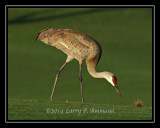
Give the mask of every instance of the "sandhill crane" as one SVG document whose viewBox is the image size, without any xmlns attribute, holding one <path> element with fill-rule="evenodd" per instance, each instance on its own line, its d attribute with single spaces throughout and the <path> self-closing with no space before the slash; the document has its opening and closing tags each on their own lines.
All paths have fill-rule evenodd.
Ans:
<svg viewBox="0 0 160 128">
<path fill-rule="evenodd" d="M 53 46 L 60 50 L 66 54 L 67 54 L 67 58 L 65 62 L 60 68 L 57 72 L 50 99 L 51 101 L 53 100 L 53 96 L 58 78 L 60 74 L 60 73 L 67 63 L 75 59 L 79 61 L 79 76 L 81 93 L 82 103 L 83 105 L 83 95 L 82 84 L 81 65 L 83 60 L 85 59 L 87 65 L 87 69 L 90 75 L 94 77 L 95 78 L 104 78 L 110 83 L 114 86 L 119 95 L 121 95 L 118 89 L 117 84 L 117 80 L 114 74 L 110 72 L 96 72 L 96 67 L 100 59 L 102 51 L 101 48 L 100 44 L 95 40 L 89 36 L 76 30 L 68 29 L 67 29 L 48 28 L 39 32 L 36 37 L 35 41 L 38 40 L 39 40 L 45 43 L 45 44 Z"/>
</svg>

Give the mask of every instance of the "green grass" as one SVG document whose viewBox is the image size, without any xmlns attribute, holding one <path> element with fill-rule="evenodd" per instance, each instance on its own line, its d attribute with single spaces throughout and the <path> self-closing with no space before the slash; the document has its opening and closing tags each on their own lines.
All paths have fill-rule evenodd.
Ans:
<svg viewBox="0 0 160 128">
<path fill-rule="evenodd" d="M 34 40 L 37 33 L 45 28 L 51 27 L 60 28 L 66 28 L 78 30 L 89 35 L 98 41 L 102 48 L 102 57 L 97 67 L 97 71 L 109 71 L 114 73 L 118 80 L 118 84 L 122 97 L 119 97 L 115 89 L 104 79 L 96 79 L 89 75 L 84 60 L 82 67 L 83 89 L 85 104 L 90 103 L 94 105 L 114 105 L 120 108 L 119 115 L 106 117 L 109 119 L 119 119 L 126 108 L 129 110 L 130 105 L 138 98 L 142 100 L 144 104 L 144 108 L 141 109 L 130 107 L 136 111 L 140 110 L 145 115 L 145 110 L 146 109 L 152 106 L 152 8 L 9 8 L 8 11 L 8 100 L 9 110 L 8 114 L 10 119 L 27 119 L 27 109 L 25 112 L 25 105 L 28 104 L 30 111 L 37 111 L 42 114 L 46 115 L 44 119 L 52 118 L 57 119 L 61 117 L 50 117 L 54 114 L 45 114 L 45 103 L 50 107 L 57 104 L 51 104 L 47 102 L 49 99 L 52 89 L 56 72 L 62 65 L 65 61 L 66 55 L 60 51 L 53 47 L 46 45 L 39 41 L 35 42 Z M 79 79 L 78 78 L 78 62 L 74 60 L 65 67 L 60 76 L 55 91 L 54 98 L 61 107 L 65 109 L 66 105 L 61 106 L 61 101 L 69 100 L 72 104 L 68 106 L 75 108 L 79 107 L 81 99 Z M 18 107 L 22 106 L 22 112 L 21 116 L 16 117 L 17 110 L 16 109 L 16 103 Z M 127 118 L 133 120 L 136 118 L 130 113 Z M 77 116 L 69 117 L 70 113 L 65 115 L 70 119 L 78 118 Z M 151 117 L 144 116 L 140 119 L 151 119 Z M 26 99 L 32 99 L 34 102 L 30 104 Z M 37 110 L 31 109 L 39 105 L 41 107 Z M 42 117 L 33 116 L 35 120 Z M 84 116 L 84 119 L 93 118 L 89 116 L 88 117 Z M 87 106 L 89 109 L 93 105 Z M 123 116 L 122 120 L 127 119 Z M 79 117 L 82 119 L 83 114 Z M 120 112 L 122 105 L 122 113 Z M 103 114 L 98 118 L 100 119 Z"/>
<path fill-rule="evenodd" d="M 8 109 L 8 120 L 152 120 L 152 107 L 141 107 L 139 108 L 132 105 L 128 106 L 118 105 L 95 104 L 91 103 L 86 103 L 82 105 L 80 102 L 69 102 L 69 104 L 65 104 L 65 100 L 64 102 L 57 101 L 53 103 L 48 100 L 29 100 L 23 99 L 25 100 L 19 100 L 15 99 L 13 100 L 9 100 Z"/>
</svg>

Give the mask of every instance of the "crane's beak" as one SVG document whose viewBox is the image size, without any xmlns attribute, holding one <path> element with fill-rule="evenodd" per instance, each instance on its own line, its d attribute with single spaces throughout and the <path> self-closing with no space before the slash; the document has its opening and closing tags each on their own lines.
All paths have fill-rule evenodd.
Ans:
<svg viewBox="0 0 160 128">
<path fill-rule="evenodd" d="M 120 96 L 121 96 L 120 91 L 119 92 L 118 88 L 116 84 L 114 86 L 116 90 L 119 95 Z"/>
</svg>

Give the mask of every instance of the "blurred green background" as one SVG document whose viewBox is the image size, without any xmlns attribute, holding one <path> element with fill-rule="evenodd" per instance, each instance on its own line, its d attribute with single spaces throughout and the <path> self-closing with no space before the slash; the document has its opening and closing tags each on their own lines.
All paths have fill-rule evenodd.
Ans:
<svg viewBox="0 0 160 128">
<path fill-rule="evenodd" d="M 115 89 L 104 79 L 96 79 L 89 75 L 87 71 L 85 61 L 83 61 L 82 70 L 83 84 L 84 102 L 88 103 L 109 104 L 130 105 L 138 98 L 142 100 L 147 107 L 152 105 L 152 8 L 8 8 L 8 99 L 38 99 L 49 100 L 55 78 L 56 71 L 60 68 L 65 61 L 67 55 L 53 47 L 46 45 L 39 41 L 35 42 L 34 40 L 37 33 L 46 28 L 65 28 L 78 30 L 89 35 L 99 42 L 102 48 L 102 57 L 97 67 L 97 71 L 109 71 L 114 73 L 118 80 L 118 85 L 123 97 L 119 97 Z M 63 101 L 67 100 L 77 102 L 81 102 L 80 86 L 78 76 L 79 66 L 78 61 L 74 60 L 64 67 L 64 69 L 59 77 L 55 92 L 54 99 L 57 101 Z"/>
</svg>

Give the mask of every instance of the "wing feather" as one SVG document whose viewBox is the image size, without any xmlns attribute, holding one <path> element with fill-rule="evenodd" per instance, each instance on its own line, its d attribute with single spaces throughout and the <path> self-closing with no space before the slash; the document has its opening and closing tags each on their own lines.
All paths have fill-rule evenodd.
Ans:
<svg viewBox="0 0 160 128">
<path fill-rule="evenodd" d="M 99 47 L 98 44 L 94 39 L 87 35 L 78 31 L 70 29 L 61 29 L 49 28 L 51 29 L 46 29 L 41 31 L 37 36 L 36 39 L 40 40 L 49 45 L 53 46 L 67 54 L 72 56 L 78 60 L 82 60 L 87 58 L 91 53 L 93 56 L 96 55 Z"/>
<path fill-rule="evenodd" d="M 60 50 L 69 55 L 71 55 L 77 59 L 79 60 L 81 57 L 81 59 L 85 59 L 89 54 L 89 47 L 80 42 L 77 37 L 71 34 L 67 34 L 69 33 L 62 30 L 60 31 L 59 31 L 51 36 L 49 40 L 49 43 L 50 45 L 55 47 Z"/>
</svg>

